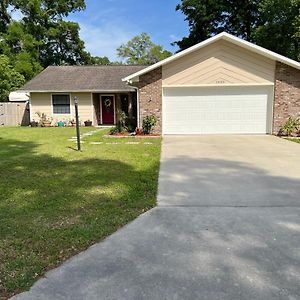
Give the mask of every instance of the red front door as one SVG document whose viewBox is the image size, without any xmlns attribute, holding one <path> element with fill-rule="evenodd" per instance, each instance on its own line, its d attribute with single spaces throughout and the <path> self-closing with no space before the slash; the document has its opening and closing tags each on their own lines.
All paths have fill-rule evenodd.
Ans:
<svg viewBox="0 0 300 300">
<path fill-rule="evenodd" d="M 115 122 L 114 118 L 115 114 L 115 110 L 114 109 L 115 105 L 114 100 L 115 102 L 114 96 L 101 96 L 101 102 L 102 120 L 102 124 L 107 125 L 113 125 Z"/>
</svg>

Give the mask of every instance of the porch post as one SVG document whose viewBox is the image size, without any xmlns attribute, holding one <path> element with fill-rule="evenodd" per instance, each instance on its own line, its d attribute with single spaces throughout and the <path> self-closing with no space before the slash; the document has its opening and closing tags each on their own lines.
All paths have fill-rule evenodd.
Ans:
<svg viewBox="0 0 300 300">
<path fill-rule="evenodd" d="M 128 96 L 128 112 L 129 118 L 132 118 L 133 116 L 133 112 L 132 97 L 132 93 L 129 93 Z"/>
</svg>

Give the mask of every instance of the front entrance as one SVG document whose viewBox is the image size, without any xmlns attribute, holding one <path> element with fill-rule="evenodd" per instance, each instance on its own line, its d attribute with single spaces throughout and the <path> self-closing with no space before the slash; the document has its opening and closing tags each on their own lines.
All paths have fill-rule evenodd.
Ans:
<svg viewBox="0 0 300 300">
<path fill-rule="evenodd" d="M 113 95 L 101 95 L 101 99 L 100 100 L 101 104 L 102 120 L 102 124 L 107 125 L 111 125 L 115 124 L 115 96 Z"/>
</svg>

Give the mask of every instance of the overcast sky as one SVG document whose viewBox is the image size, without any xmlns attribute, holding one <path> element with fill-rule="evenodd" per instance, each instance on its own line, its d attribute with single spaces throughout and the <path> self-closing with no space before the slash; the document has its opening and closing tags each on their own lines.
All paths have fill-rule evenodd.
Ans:
<svg viewBox="0 0 300 300">
<path fill-rule="evenodd" d="M 69 16 L 68 19 L 78 22 L 81 28 L 81 37 L 85 42 L 86 48 L 92 55 L 107 56 L 112 60 L 117 60 L 116 52 L 116 48 L 129 40 L 134 36 L 142 32 L 147 32 L 155 43 L 163 45 L 167 49 L 173 52 L 178 49 L 170 45 L 172 42 L 180 39 L 188 33 L 188 26 L 184 19 L 184 15 L 175 11 L 176 5 L 181 1 L 177 0 L 105 0 L 98 1 L 96 0 L 86 0 L 87 9 L 85 11 L 76 13 Z"/>
</svg>

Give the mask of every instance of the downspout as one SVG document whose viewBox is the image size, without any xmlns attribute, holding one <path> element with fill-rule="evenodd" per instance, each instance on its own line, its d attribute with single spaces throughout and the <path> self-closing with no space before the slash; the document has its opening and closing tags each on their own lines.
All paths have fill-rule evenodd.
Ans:
<svg viewBox="0 0 300 300">
<path fill-rule="evenodd" d="M 32 116 L 32 107 L 31 98 L 31 94 L 29 91 L 29 101 L 28 99 L 29 107 L 29 115 L 30 123 L 33 121 Z"/>
</svg>

